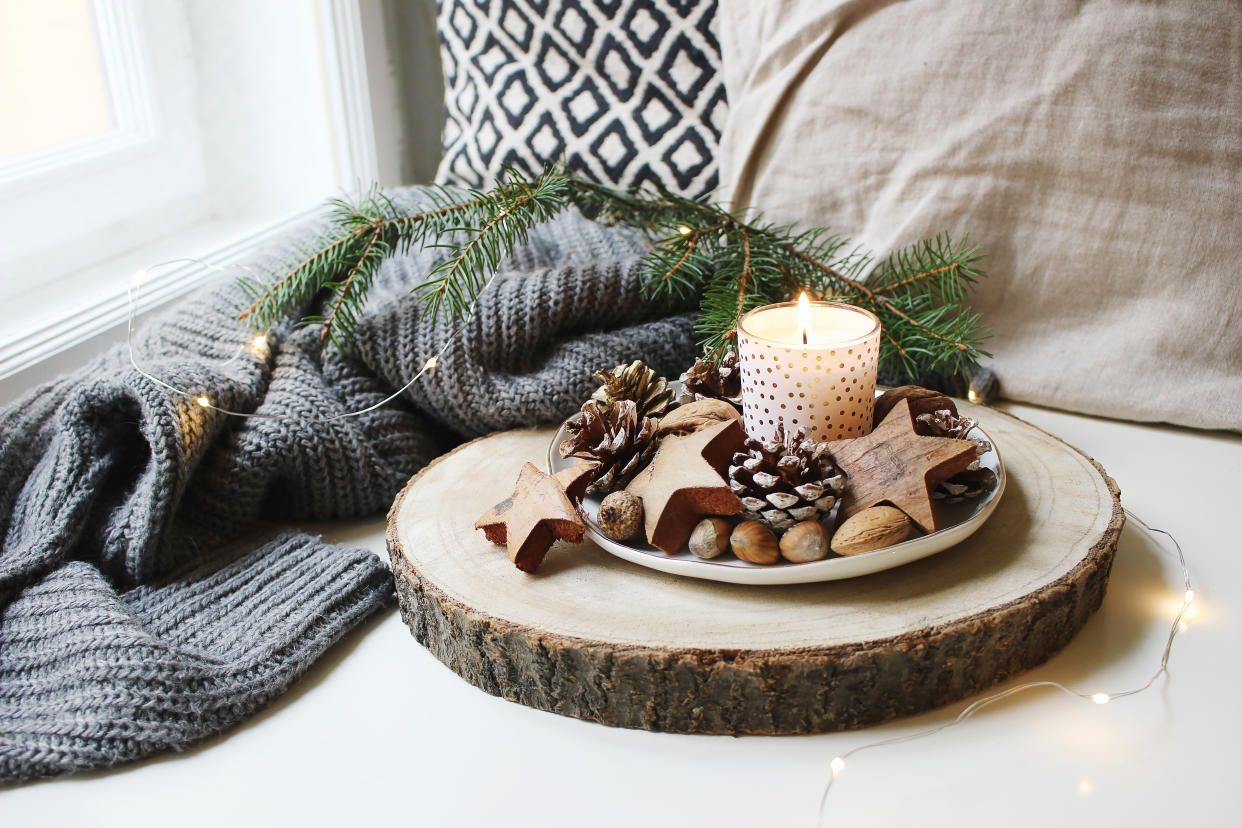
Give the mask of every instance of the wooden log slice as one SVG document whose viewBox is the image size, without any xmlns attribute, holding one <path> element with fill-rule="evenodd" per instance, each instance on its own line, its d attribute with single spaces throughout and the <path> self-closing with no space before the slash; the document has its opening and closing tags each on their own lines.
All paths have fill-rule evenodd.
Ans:
<svg viewBox="0 0 1242 828">
<path fill-rule="evenodd" d="M 679 578 L 620 561 L 592 544 L 556 544 L 536 574 L 522 573 L 473 526 L 475 519 L 509 494 L 522 463 L 545 457 L 552 430 L 501 432 L 465 445 L 419 472 L 399 495 L 389 515 L 388 543 L 403 617 L 420 643 L 467 681 L 494 695 L 537 708 L 610 725 L 670 732 L 792 734 L 854 728 L 913 714 L 969 696 L 1044 661 L 1068 642 L 1102 601 L 1123 519 L 1117 486 L 1094 461 L 1054 437 L 1007 414 L 962 403 L 963 413 L 977 417 L 996 442 L 1009 474 L 1008 488 L 991 520 L 966 542 L 925 560 L 857 579 L 802 585 L 758 587 Z"/>
</svg>

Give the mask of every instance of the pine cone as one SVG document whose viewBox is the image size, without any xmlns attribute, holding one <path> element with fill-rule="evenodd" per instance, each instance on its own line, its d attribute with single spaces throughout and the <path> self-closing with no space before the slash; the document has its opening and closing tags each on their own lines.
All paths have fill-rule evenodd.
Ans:
<svg viewBox="0 0 1242 828">
<path fill-rule="evenodd" d="M 834 507 L 844 488 L 844 475 L 835 465 L 827 451 L 828 444 L 806 439 L 802 430 L 797 430 L 787 437 L 782 426 L 778 426 L 774 440 L 765 444 L 749 438 L 745 443 L 746 451 L 736 453 L 729 469 L 730 487 L 741 499 L 747 518 L 760 521 L 779 533 L 804 520 L 820 520 Z"/>
<path fill-rule="evenodd" d="M 658 416 L 668 411 L 675 397 L 665 378 L 657 376 L 654 370 L 646 367 L 642 361 L 637 360 L 627 365 L 618 365 L 609 371 L 600 370 L 593 373 L 592 377 L 603 384 L 591 395 L 591 399 L 601 404 L 601 409 L 606 411 L 619 401 L 632 401 L 636 403 L 639 417 Z"/>
<path fill-rule="evenodd" d="M 565 429 L 569 436 L 561 442 L 558 450 L 562 457 L 575 457 L 599 464 L 586 490 L 587 494 L 602 495 L 624 488 L 651 459 L 656 449 L 656 420 L 640 416 L 635 402 L 628 400 L 615 401 L 606 411 L 598 401 L 590 400 L 583 405 L 580 412 L 565 423 Z"/>
<path fill-rule="evenodd" d="M 681 379 L 684 389 L 683 400 L 687 402 L 705 398 L 723 399 L 735 402 L 740 401 L 741 387 L 741 376 L 738 367 L 738 355 L 736 350 L 729 349 L 719 365 L 713 365 L 709 359 L 698 359 L 689 371 L 682 374 Z"/>
<path fill-rule="evenodd" d="M 980 466 L 979 459 L 993 447 L 988 441 L 979 437 L 967 436 L 978 423 L 975 419 L 959 415 L 947 408 L 916 416 L 916 430 L 923 435 L 968 440 L 976 445 L 977 459 L 963 472 L 940 484 L 932 494 L 935 499 L 951 503 L 978 497 L 995 483 L 995 474 L 990 470 Z"/>
</svg>

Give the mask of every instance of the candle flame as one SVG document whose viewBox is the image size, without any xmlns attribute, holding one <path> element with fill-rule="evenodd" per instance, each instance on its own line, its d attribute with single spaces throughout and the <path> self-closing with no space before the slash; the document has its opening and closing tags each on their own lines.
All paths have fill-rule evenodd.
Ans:
<svg viewBox="0 0 1242 828">
<path fill-rule="evenodd" d="M 797 315 L 799 331 L 803 344 L 808 344 L 808 340 L 811 329 L 811 316 L 809 299 L 805 291 L 802 291 L 797 302 Z"/>
</svg>

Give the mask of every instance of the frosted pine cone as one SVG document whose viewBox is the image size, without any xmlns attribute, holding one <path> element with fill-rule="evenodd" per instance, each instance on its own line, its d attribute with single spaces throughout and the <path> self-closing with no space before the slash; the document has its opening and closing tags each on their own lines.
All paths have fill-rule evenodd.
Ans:
<svg viewBox="0 0 1242 828">
<path fill-rule="evenodd" d="M 561 456 L 578 458 L 599 464 L 586 491 L 593 495 L 602 495 L 624 488 L 651 459 L 656 449 L 656 420 L 640 416 L 635 402 L 628 400 L 617 400 L 605 411 L 597 400 L 590 400 L 582 406 L 580 412 L 564 423 L 568 437 L 557 447 Z"/>
<path fill-rule="evenodd" d="M 600 403 L 601 409 L 607 411 L 618 401 L 632 401 L 636 404 L 639 417 L 659 416 L 667 412 L 674 402 L 675 394 L 664 377 L 657 376 L 655 371 L 649 368 L 639 359 L 627 365 L 619 365 L 610 370 L 596 371 L 592 377 L 603 384 L 592 394 L 591 399 Z"/>
<path fill-rule="evenodd" d="M 740 400 L 741 388 L 741 377 L 737 362 L 738 358 L 737 350 L 729 349 L 717 367 L 707 358 L 698 359 L 692 367 L 680 377 L 684 390 L 682 401 L 687 402 L 705 398 L 717 398 L 736 402 Z"/>
<path fill-rule="evenodd" d="M 780 534 L 797 523 L 806 520 L 820 520 L 831 511 L 843 491 L 845 479 L 843 473 L 837 468 L 827 450 L 828 444 L 806 439 L 801 429 L 787 436 L 779 425 L 774 440 L 768 444 L 749 439 L 745 442 L 746 451 L 736 453 L 729 469 L 730 488 L 741 498 L 746 518 L 760 521 Z"/>
<path fill-rule="evenodd" d="M 977 453 L 976 459 L 967 470 L 940 484 L 932 494 L 935 499 L 951 503 L 978 497 L 995 483 L 995 475 L 991 470 L 981 467 L 978 459 L 992 449 L 991 443 L 981 437 L 968 435 L 977 424 L 976 419 L 958 415 L 946 408 L 932 412 L 921 414 L 915 418 L 918 432 L 925 435 L 967 440 L 975 444 Z"/>
</svg>

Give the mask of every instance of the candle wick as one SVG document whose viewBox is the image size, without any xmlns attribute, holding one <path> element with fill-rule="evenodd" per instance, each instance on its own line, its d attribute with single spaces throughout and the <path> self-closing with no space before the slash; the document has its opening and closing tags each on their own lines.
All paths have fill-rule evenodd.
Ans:
<svg viewBox="0 0 1242 828">
<path fill-rule="evenodd" d="M 804 345 L 808 345 L 808 338 L 805 329 L 802 333 L 802 340 Z"/>
</svg>

